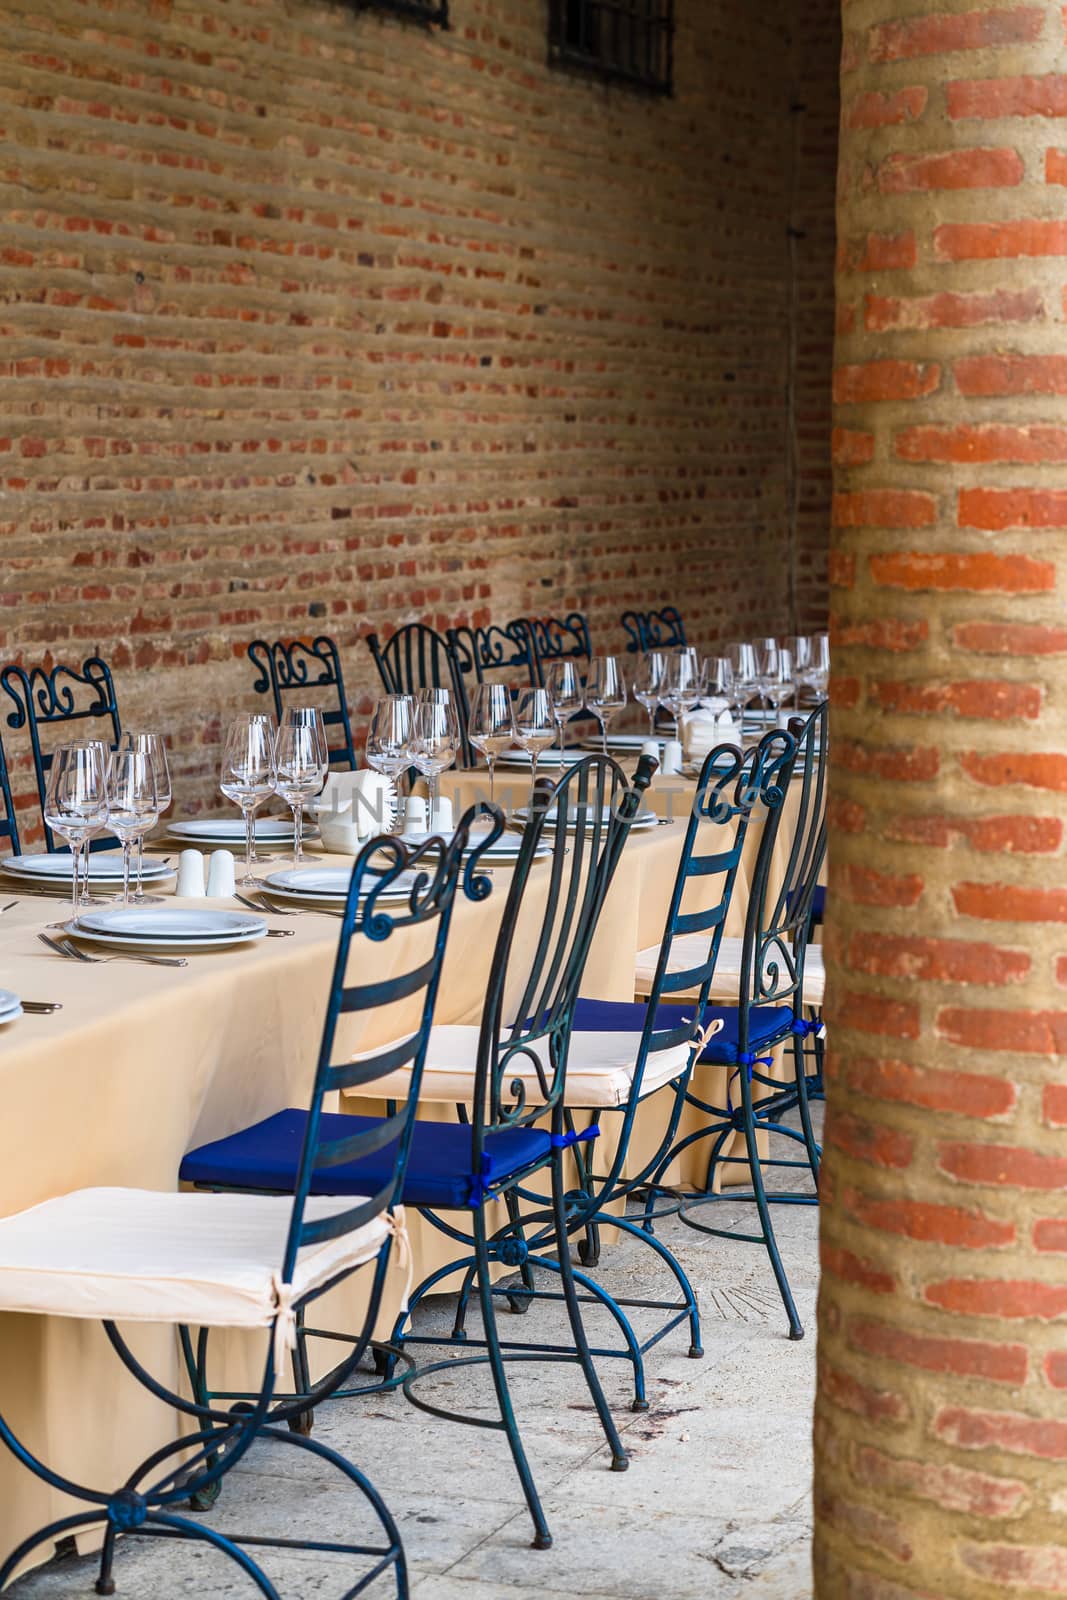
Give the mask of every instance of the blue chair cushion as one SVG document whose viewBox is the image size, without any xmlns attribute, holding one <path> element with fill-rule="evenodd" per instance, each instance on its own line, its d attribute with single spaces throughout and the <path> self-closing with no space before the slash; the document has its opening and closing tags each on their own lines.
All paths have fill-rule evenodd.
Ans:
<svg viewBox="0 0 1067 1600">
<path fill-rule="evenodd" d="M 639 1032 L 644 1025 L 647 1007 L 644 1002 L 616 1002 L 581 999 L 576 1004 L 574 1030 L 618 1031 Z M 739 1014 L 737 1006 L 707 1006 L 700 1020 L 705 1027 L 714 1020 L 722 1019 L 723 1028 L 705 1047 L 698 1059 L 701 1063 L 732 1064 L 737 1061 Z M 749 1012 L 749 1053 L 757 1053 L 779 1042 L 790 1033 L 794 1014 L 789 1006 L 752 1007 Z M 694 1017 L 694 1007 L 681 1004 L 661 1004 L 656 1009 L 654 1025 L 657 1030 L 675 1029 Z"/>
<path fill-rule="evenodd" d="M 183 1181 L 202 1186 L 289 1193 L 293 1192 L 308 1114 L 303 1110 L 287 1109 L 235 1134 L 193 1150 L 183 1159 L 179 1176 Z M 467 1208 L 482 1188 L 471 1174 L 472 1133 L 467 1125 L 415 1120 L 402 1198 L 404 1204 L 444 1209 Z M 495 1187 L 548 1154 L 551 1147 L 549 1131 L 525 1126 L 486 1135 L 482 1184 Z M 317 1195 L 372 1195 L 389 1183 L 396 1157 L 395 1140 L 373 1154 L 314 1172 L 310 1193 Z M 381 1124 L 378 1118 L 331 1113 L 320 1118 L 323 1140 L 346 1138 Z"/>
<path fill-rule="evenodd" d="M 821 924 L 825 921 L 826 889 L 825 885 L 817 885 L 813 893 L 812 908 L 812 921 L 816 924 Z"/>
</svg>

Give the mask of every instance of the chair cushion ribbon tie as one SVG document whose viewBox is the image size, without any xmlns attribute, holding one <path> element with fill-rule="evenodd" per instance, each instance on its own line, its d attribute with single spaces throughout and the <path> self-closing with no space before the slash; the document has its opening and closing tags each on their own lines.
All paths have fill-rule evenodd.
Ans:
<svg viewBox="0 0 1067 1600">
<path fill-rule="evenodd" d="M 570 1130 L 561 1135 L 554 1134 L 549 1137 L 552 1149 L 567 1149 L 580 1142 L 592 1141 L 598 1137 L 600 1133 L 599 1125 L 594 1123 L 587 1128 L 580 1131 Z"/>
<path fill-rule="evenodd" d="M 293 1286 L 276 1273 L 272 1280 L 272 1292 L 274 1301 L 273 1356 L 274 1373 L 276 1380 L 283 1369 L 286 1357 L 297 1348 L 298 1325 Z M 401 1301 L 401 1309 L 406 1312 L 413 1280 L 414 1262 L 404 1216 L 385 1211 L 380 1217 L 397 1249 L 398 1263 L 405 1276 L 405 1284 Z"/>
<path fill-rule="evenodd" d="M 811 1020 L 798 1017 L 794 1017 L 791 1027 L 791 1032 L 801 1038 L 819 1034 L 824 1026 L 822 1019 L 815 1019 Z"/>
</svg>

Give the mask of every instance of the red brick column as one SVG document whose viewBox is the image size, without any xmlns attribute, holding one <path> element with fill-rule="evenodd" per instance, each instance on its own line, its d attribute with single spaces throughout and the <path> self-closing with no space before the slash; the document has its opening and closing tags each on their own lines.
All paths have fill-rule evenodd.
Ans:
<svg viewBox="0 0 1067 1600">
<path fill-rule="evenodd" d="M 834 703 L 829 945 L 832 1007 L 817 1420 L 817 1593 L 821 1600 L 1028 1600 L 1067 1593 L 1067 951 L 1067 872 L 1063 843 L 1067 790 L 1067 57 L 1062 4 L 931 5 L 895 0 L 846 0 L 840 176 L 833 577 Z"/>
</svg>

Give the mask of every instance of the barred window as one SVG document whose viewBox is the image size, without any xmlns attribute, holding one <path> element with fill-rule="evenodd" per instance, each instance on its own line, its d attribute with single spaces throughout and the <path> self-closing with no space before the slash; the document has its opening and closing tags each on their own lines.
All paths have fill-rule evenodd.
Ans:
<svg viewBox="0 0 1067 1600">
<path fill-rule="evenodd" d="M 358 10 L 377 10 L 397 15 L 407 20 L 430 26 L 449 28 L 448 0 L 348 0 Z"/>
<path fill-rule="evenodd" d="M 605 79 L 621 81 L 659 94 L 672 92 L 673 52 L 673 0 L 549 0 L 549 59 L 552 64 L 587 72 Z"/>
</svg>

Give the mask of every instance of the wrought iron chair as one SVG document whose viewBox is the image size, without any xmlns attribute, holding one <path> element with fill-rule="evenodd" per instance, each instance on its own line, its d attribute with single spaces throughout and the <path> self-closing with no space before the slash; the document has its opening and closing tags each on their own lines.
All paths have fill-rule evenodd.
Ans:
<svg viewBox="0 0 1067 1600">
<path fill-rule="evenodd" d="M 630 610 L 622 614 L 620 623 L 627 635 L 626 651 L 631 654 L 684 646 L 687 641 L 682 617 L 675 606 L 667 606 L 658 611 L 639 612 Z"/>
<path fill-rule="evenodd" d="M 259 639 L 247 645 L 247 656 L 259 672 L 252 686 L 257 693 L 271 695 L 277 720 L 282 720 L 285 698 L 297 693 L 306 700 L 308 691 L 334 689 L 336 703 L 321 712 L 326 727 L 330 766 L 356 769 L 358 763 L 353 740 L 342 669 L 336 642 L 328 636 L 316 636 L 309 645 L 299 638 L 288 642 L 279 639 L 272 643 Z M 340 729 L 339 742 L 332 743 L 330 729 Z"/>
<path fill-rule="evenodd" d="M 0 1438 L 25 1466 L 57 1490 L 89 1503 L 90 1510 L 61 1517 L 21 1543 L 0 1566 L 0 1589 L 36 1546 L 101 1522 L 105 1528 L 97 1592 L 114 1593 L 112 1568 L 117 1533 L 205 1540 L 234 1560 L 266 1596 L 278 1600 L 277 1590 L 247 1551 L 252 1546 L 296 1547 L 365 1558 L 371 1570 L 345 1592 L 353 1596 L 392 1567 L 400 1600 L 409 1594 L 403 1549 L 395 1522 L 370 1480 L 339 1453 L 284 1426 L 340 1387 L 362 1356 L 379 1311 L 394 1240 L 404 1261 L 406 1233 L 402 1212 L 396 1209 L 412 1144 L 415 1108 L 466 836 L 464 823 L 449 844 L 434 838 L 412 853 L 395 837 L 372 840 L 357 858 L 344 912 L 310 1105 L 303 1117 L 290 1193 L 160 1193 L 122 1189 L 83 1189 L 0 1220 L 0 1310 L 99 1318 L 122 1363 L 149 1391 L 191 1420 L 191 1431 L 153 1451 L 118 1490 L 94 1490 L 51 1471 L 0 1419 Z M 226 1535 L 174 1510 L 184 1502 L 205 1506 L 224 1474 L 240 1461 L 257 1438 L 292 1444 L 338 1470 L 365 1497 L 386 1538 L 383 1545 Z M 347 1359 L 322 1380 L 278 1401 L 276 1375 L 292 1347 L 302 1309 L 364 1265 L 373 1268 L 367 1315 Z M 207 1378 L 207 1331 L 212 1325 L 271 1330 L 260 1389 L 250 1396 L 212 1396 Z M 173 1391 L 142 1367 L 115 1324 L 120 1321 L 172 1321 L 178 1328 L 192 1386 L 191 1401 Z M 402 999 L 417 1015 L 409 1035 L 385 1049 L 333 1062 L 339 1018 L 371 1012 Z M 413 1092 L 403 1109 L 364 1128 L 357 1120 L 323 1114 L 324 1097 L 346 1088 L 370 1086 L 405 1063 Z M 349 982 L 348 969 L 354 938 L 379 944 L 414 929 L 388 980 Z M 366 1157 L 375 1159 L 374 1184 L 341 1204 L 330 1174 Z M 467 891 L 485 896 L 489 883 L 474 883 L 467 865 Z M 404 885 L 405 899 L 389 903 L 393 885 Z M 218 1399 L 240 1398 L 234 1410 L 221 1409 Z M 201 1329 L 195 1351 L 189 1326 Z"/>
<path fill-rule="evenodd" d="M 50 669 L 35 667 L 28 669 L 17 663 L 8 663 L 0 672 L 0 682 L 16 708 L 7 714 L 7 725 L 14 730 L 28 729 L 37 790 L 43 818 L 48 775 L 54 751 L 42 748 L 41 728 L 66 728 L 73 723 L 76 736 L 101 737 L 107 745 L 117 745 L 121 735 L 119 713 L 110 669 L 100 657 L 87 657 L 79 670 L 59 663 Z M 105 834 L 90 841 L 89 850 L 114 849 L 114 837 Z M 49 852 L 59 848 L 49 827 L 44 822 L 44 835 Z M 105 724 L 103 729 L 80 730 L 78 723 Z"/>
<path fill-rule="evenodd" d="M 21 852 L 17 821 L 13 803 L 8 770 L 2 739 L 0 739 L 0 805 L 2 805 L 2 816 L 0 816 L 0 839 L 7 839 L 10 843 L 11 854 L 18 856 Z"/>
<path fill-rule="evenodd" d="M 416 622 L 404 625 L 382 642 L 375 633 L 368 634 L 366 639 L 386 694 L 415 694 L 421 689 L 434 687 L 451 689 L 459 717 L 463 766 L 469 768 L 475 764 L 467 733 L 468 705 L 463 674 L 473 670 L 473 662 L 457 653 L 451 641 L 426 624 Z"/>
<path fill-rule="evenodd" d="M 564 1099 L 564 1120 L 577 1142 L 573 1154 L 578 1180 L 567 1189 L 567 1225 L 586 1271 L 573 1273 L 585 1303 L 597 1304 L 611 1315 L 622 1338 L 621 1345 L 597 1345 L 593 1357 L 617 1357 L 631 1362 L 634 1385 L 632 1410 L 647 1410 L 644 1355 L 683 1322 L 689 1324 L 691 1357 L 703 1355 L 697 1297 L 682 1266 L 669 1248 L 624 1215 L 625 1202 L 643 1189 L 676 1138 L 696 1057 L 713 1036 L 728 1029 L 729 1016 L 706 1006 L 725 923 L 744 848 L 750 815 L 794 751 L 790 736 L 775 732 L 744 756 L 733 746 L 721 746 L 706 757 L 684 841 L 648 1003 L 578 1000 L 570 1043 Z M 674 1277 L 682 1298 L 673 1302 L 612 1296 L 589 1272 L 599 1263 L 599 1226 L 611 1226 L 650 1246 Z M 540 1288 L 534 1268 L 558 1274 L 558 1248 L 550 1214 L 535 1209 L 546 1198 L 523 1186 L 517 1196 L 525 1205 L 520 1226 L 517 1210 L 513 1220 L 529 1254 L 521 1265 L 521 1285 L 506 1281 L 493 1287 L 515 1312 L 525 1312 L 538 1300 L 559 1300 L 560 1294 Z M 634 1173 L 628 1170 L 634 1121 L 643 1102 L 661 1089 L 670 1100 L 657 1148 Z M 629 1312 L 636 1309 L 667 1314 L 643 1340 L 635 1332 Z M 696 947 L 681 977 L 670 973 L 672 947 L 681 938 Z M 699 910 L 683 909 L 687 890 L 696 881 L 714 904 Z M 595 1121 L 600 1133 L 587 1148 L 575 1122 L 576 1111 Z M 473 1277 L 468 1270 L 454 1322 L 463 1330 Z M 694 990 L 694 1003 L 682 1007 L 665 1004 L 680 985 Z M 537 1352 L 539 1343 L 510 1338 L 507 1349 Z M 707 824 L 730 830 L 713 841 L 708 839 Z M 605 1170 L 596 1170 L 597 1157 L 603 1148 Z"/>
<path fill-rule="evenodd" d="M 519 619 L 527 630 L 532 643 L 537 682 L 543 686 L 547 675 L 547 669 L 554 661 L 568 659 L 588 663 L 592 654 L 589 630 L 586 617 L 574 611 L 563 618 L 529 618 Z"/>
<path fill-rule="evenodd" d="M 824 746 L 828 706 L 822 704 L 806 722 L 797 721 L 792 756 L 760 793 L 767 812 L 756 856 L 743 936 L 739 942 L 722 940 L 710 995 L 713 1002 L 732 993 L 732 1004 L 715 1006 L 728 1024 L 698 1058 L 728 1066 L 725 1105 L 712 1104 L 690 1087 L 685 1100 L 702 1115 L 700 1126 L 675 1142 L 651 1177 L 645 1224 L 650 1225 L 667 1168 L 685 1150 L 705 1139 L 711 1144 L 704 1190 L 679 1200 L 680 1219 L 698 1231 L 765 1244 L 794 1339 L 804 1335 L 774 1234 L 771 1205 L 817 1204 L 817 1193 L 767 1190 L 763 1168 L 807 1168 L 817 1183 L 820 1155 L 811 1120 L 805 1041 L 821 1033 L 822 965 L 809 942 L 811 906 L 826 847 L 825 772 L 818 755 Z M 755 1202 L 761 1232 L 749 1234 L 711 1226 L 699 1218 L 705 1206 L 742 1200 Z M 785 795 L 791 782 L 799 784 L 796 821 L 787 844 L 786 865 L 777 888 L 772 888 L 772 869 Z M 759 1137 L 774 1134 L 803 1145 L 803 1160 L 760 1155 Z M 742 1164 L 749 1167 L 752 1189 L 716 1189 L 716 1167 Z M 792 1081 L 783 1082 L 769 1075 L 776 1046 L 790 1044 L 793 1061 Z M 678 963 L 679 990 L 688 993 L 685 968 L 693 953 L 684 938 L 673 947 L 668 970 Z M 723 1154 L 736 1132 L 744 1136 L 745 1156 Z M 648 951 L 640 954 L 635 979 L 639 987 L 647 971 Z M 796 1108 L 800 1114 L 800 1131 L 781 1122 L 782 1117 Z M 757 1101 L 753 1085 L 764 1093 Z M 739 1087 L 740 1104 L 732 1096 Z"/>
<path fill-rule="evenodd" d="M 457 1123 L 416 1122 L 402 1197 L 405 1204 L 418 1207 L 433 1225 L 472 1254 L 427 1277 L 410 1300 L 411 1310 L 445 1278 L 473 1266 L 485 1323 L 484 1356 L 463 1359 L 490 1362 L 500 1410 L 500 1421 L 461 1416 L 428 1403 L 412 1392 L 416 1381 L 453 1365 L 447 1359 L 395 1376 L 397 1362 L 410 1347 L 449 1341 L 404 1331 L 408 1313 L 403 1313 L 380 1369 L 386 1386 L 402 1385 L 415 1405 L 431 1413 L 506 1432 L 534 1525 L 537 1548 L 552 1543 L 513 1412 L 504 1363 L 508 1353 L 497 1332 L 490 1267 L 499 1261 L 515 1265 L 525 1249 L 513 1219 L 517 1186 L 534 1173 L 548 1170 L 561 1221 L 565 1208 L 562 1154 L 582 1138 L 567 1127 L 563 1109 L 566 1057 L 578 987 L 605 894 L 654 765 L 644 758 L 631 787 L 615 763 L 591 756 L 573 767 L 557 785 L 539 784 L 539 801 L 516 860 L 494 954 L 481 1027 L 434 1027 L 427 1060 L 433 1082 L 421 1079 L 424 1099 L 464 1102 Z M 292 1181 L 300 1134 L 289 1112 L 187 1156 L 181 1174 L 195 1183 L 285 1191 Z M 569 1253 L 564 1250 L 563 1287 L 575 1343 L 566 1357 L 581 1364 L 618 1471 L 627 1460 L 584 1341 L 580 1310 L 571 1281 Z M 512 947 L 538 847 L 547 830 L 556 842 L 550 865 L 538 866 L 532 885 L 546 888 L 546 910 L 532 959 Z M 329 1181 L 346 1193 L 364 1191 L 373 1178 L 373 1159 L 334 1170 Z M 377 1093 L 409 1100 L 416 1085 L 399 1055 L 395 1072 L 375 1084 Z M 484 1203 L 503 1197 L 509 1218 L 499 1229 L 489 1227 Z M 337 1128 L 374 1126 L 378 1119 L 334 1116 Z M 470 1217 L 470 1233 L 446 1218 L 455 1211 Z M 512 1022 L 505 1018 L 506 995 L 517 994 Z"/>
<path fill-rule="evenodd" d="M 457 662 L 463 664 L 463 670 L 479 683 L 485 682 L 493 674 L 504 674 L 507 682 L 513 685 L 520 674 L 530 686 L 538 683 L 537 669 L 529 626 L 523 619 L 516 619 L 502 626 L 493 625 L 477 628 L 466 627 L 450 628 L 446 634 Z"/>
</svg>

